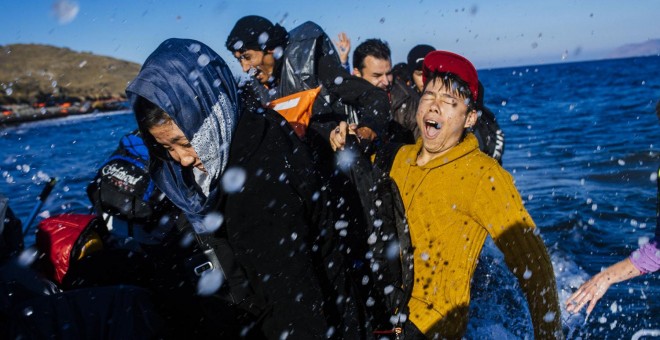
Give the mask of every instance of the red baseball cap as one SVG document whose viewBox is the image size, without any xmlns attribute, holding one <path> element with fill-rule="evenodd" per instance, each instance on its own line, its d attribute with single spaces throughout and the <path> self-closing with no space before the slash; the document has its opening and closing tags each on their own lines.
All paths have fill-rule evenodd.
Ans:
<svg viewBox="0 0 660 340">
<path fill-rule="evenodd" d="M 434 72 L 446 72 L 451 73 L 457 76 L 462 80 L 467 83 L 472 94 L 472 98 L 476 103 L 478 96 L 478 78 L 476 69 L 471 62 L 462 56 L 448 51 L 433 51 L 426 55 L 423 62 L 423 82 L 426 83 L 428 76 Z"/>
</svg>

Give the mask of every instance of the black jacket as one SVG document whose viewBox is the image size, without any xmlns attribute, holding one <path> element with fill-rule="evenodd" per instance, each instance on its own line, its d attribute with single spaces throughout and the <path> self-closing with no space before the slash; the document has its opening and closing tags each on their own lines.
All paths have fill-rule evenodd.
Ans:
<svg viewBox="0 0 660 340">
<path fill-rule="evenodd" d="M 263 116 L 250 112 L 243 112 L 231 144 L 228 168 L 238 167 L 244 170 L 247 176 L 243 189 L 239 193 L 225 194 L 216 208 L 224 217 L 224 226 L 227 239 L 234 252 L 236 261 L 245 272 L 249 283 L 256 295 L 255 300 L 264 303 L 260 318 L 262 331 L 269 338 L 278 338 L 286 331 L 290 337 L 305 339 L 325 337 L 330 327 L 334 327 L 334 336 L 341 338 L 363 337 L 358 333 L 361 326 L 356 314 L 355 299 L 348 299 L 352 294 L 350 285 L 346 277 L 344 260 L 337 250 L 337 239 L 331 207 L 326 206 L 325 193 L 306 147 L 297 138 L 284 119 L 274 111 L 268 109 Z"/>
<path fill-rule="evenodd" d="M 420 98 L 419 94 L 414 90 L 403 83 L 395 79 L 390 90 L 390 96 L 391 108 L 394 121 L 402 125 L 405 130 L 410 132 L 413 136 L 412 144 L 416 139 L 420 137 L 420 132 L 416 120 L 416 113 Z"/>
</svg>

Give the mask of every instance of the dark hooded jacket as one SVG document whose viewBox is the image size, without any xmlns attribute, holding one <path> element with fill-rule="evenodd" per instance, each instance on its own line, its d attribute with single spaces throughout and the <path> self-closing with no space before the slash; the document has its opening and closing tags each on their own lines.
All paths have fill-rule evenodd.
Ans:
<svg viewBox="0 0 660 340">
<path fill-rule="evenodd" d="M 255 91 L 264 105 L 271 100 L 322 85 L 322 90 L 314 105 L 313 114 L 309 127 L 312 133 L 317 134 L 326 143 L 329 139 L 330 133 L 340 121 L 347 121 L 344 103 L 358 109 L 359 125 L 369 127 L 380 136 L 384 136 L 391 117 L 387 93 L 363 79 L 351 75 L 342 66 L 333 43 L 323 29 L 315 23 L 308 21 L 287 32 L 278 24 L 274 25 L 264 18 L 257 16 L 245 16 L 238 21 L 227 39 L 226 46 L 231 53 L 245 49 L 268 50 L 282 47 L 282 57 L 277 60 L 270 91 L 265 90 L 264 86 L 255 81 L 251 83 L 251 90 Z M 263 31 L 268 36 L 261 47 L 257 41 Z"/>
<path fill-rule="evenodd" d="M 183 211 L 197 233 L 209 235 L 214 239 L 226 240 L 254 295 L 249 298 L 258 306 L 258 326 L 268 338 L 294 337 L 304 339 L 333 337 L 340 338 L 355 338 L 364 337 L 349 283 L 346 279 L 342 256 L 336 251 L 334 222 L 309 152 L 283 118 L 271 110 L 256 110 L 239 99 L 234 80 L 225 62 L 213 51 L 202 43 L 193 40 L 169 39 L 162 43 L 146 61 L 137 77 L 126 90 L 132 102 L 140 95 L 163 109 L 181 129 L 202 161 L 211 179 L 206 189 L 194 179 L 191 168 L 183 167 L 166 154 L 142 125 L 142 113 L 135 112 L 151 154 L 150 173 L 158 187 Z M 210 215 L 222 221 L 218 230 L 209 230 L 207 222 Z M 227 275 L 230 286 L 236 283 L 231 275 Z"/>
</svg>

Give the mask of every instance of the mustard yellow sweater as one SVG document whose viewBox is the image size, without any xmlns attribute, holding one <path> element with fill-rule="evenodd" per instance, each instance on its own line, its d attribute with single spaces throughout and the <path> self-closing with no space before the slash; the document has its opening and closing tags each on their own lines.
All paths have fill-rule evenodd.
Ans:
<svg viewBox="0 0 660 340">
<path fill-rule="evenodd" d="M 399 187 L 406 210 L 414 253 L 414 272 L 415 278 L 412 295 L 409 305 L 411 321 L 428 336 L 438 334 L 443 338 L 460 338 L 466 329 L 470 296 L 470 282 L 486 237 L 490 235 L 504 255 L 508 266 L 518 279 L 527 299 L 532 319 L 536 339 L 561 338 L 561 315 L 552 265 L 545 247 L 539 236 L 534 233 L 535 224 L 523 205 L 511 175 L 494 160 L 479 151 L 477 141 L 473 134 L 468 134 L 464 140 L 445 154 L 422 166 L 416 166 L 417 156 L 421 148 L 421 139 L 414 145 L 406 145 L 397 152 L 390 175 Z"/>
</svg>

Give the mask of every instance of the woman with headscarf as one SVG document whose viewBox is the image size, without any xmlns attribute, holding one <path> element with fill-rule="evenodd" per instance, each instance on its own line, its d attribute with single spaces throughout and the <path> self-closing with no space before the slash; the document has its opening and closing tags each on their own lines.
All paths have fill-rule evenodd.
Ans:
<svg viewBox="0 0 660 340">
<path fill-rule="evenodd" d="M 222 58 L 201 42 L 182 39 L 167 39 L 149 56 L 138 75 L 126 89 L 133 106 L 137 121 L 150 152 L 150 174 L 160 190 L 182 210 L 200 240 L 214 250 L 232 293 L 239 291 L 245 293 L 234 302 L 255 314 L 258 327 L 267 338 L 361 338 L 362 323 L 355 314 L 355 299 L 351 299 L 342 256 L 336 249 L 335 222 L 324 200 L 325 193 L 315 171 L 309 150 L 296 138 L 287 122 L 273 110 L 255 110 L 253 105 L 245 105 L 246 98 L 240 98 L 233 76 Z"/>
</svg>

